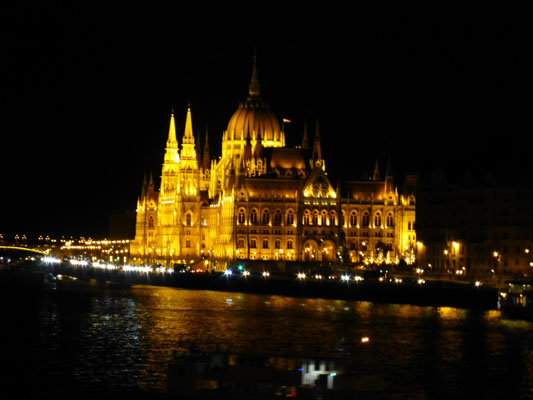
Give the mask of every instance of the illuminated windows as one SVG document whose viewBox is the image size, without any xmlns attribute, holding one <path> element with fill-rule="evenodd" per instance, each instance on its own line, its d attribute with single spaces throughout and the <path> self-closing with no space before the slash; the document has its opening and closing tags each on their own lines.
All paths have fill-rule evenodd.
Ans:
<svg viewBox="0 0 533 400">
<path fill-rule="evenodd" d="M 381 212 L 380 214 L 379 212 L 375 214 L 374 219 L 374 227 L 380 227 L 382 226 L 381 222 L 382 222 L 381 216 Z"/>
<path fill-rule="evenodd" d="M 281 221 L 282 215 L 281 217 L 281 212 L 279 209 L 275 211 L 274 217 L 274 221 L 273 221 L 275 226 L 279 226 L 281 225 Z"/>
<path fill-rule="evenodd" d="M 391 228 L 394 227 L 394 220 L 393 215 L 390 211 L 387 215 L 386 224 L 387 228 Z"/>
<path fill-rule="evenodd" d="M 305 225 L 309 225 L 310 221 L 310 214 L 309 210 L 305 210 L 303 214 L 303 224 Z"/>
<path fill-rule="evenodd" d="M 352 211 L 350 214 L 350 225 L 351 227 L 355 227 L 357 224 L 357 215 L 355 211 Z"/>
<path fill-rule="evenodd" d="M 293 225 L 294 221 L 294 215 L 293 210 L 288 210 L 287 213 L 286 220 L 286 224 L 289 225 Z"/>
<path fill-rule="evenodd" d="M 257 224 L 257 210 L 253 208 L 250 214 L 250 223 L 254 225 Z"/>
<path fill-rule="evenodd" d="M 362 217 L 362 226 L 366 228 L 367 227 L 369 227 L 369 213 L 367 212 L 365 212 Z"/>
<path fill-rule="evenodd" d="M 265 225 L 269 224 L 270 220 L 269 210 L 264 210 L 262 216 L 262 223 Z"/>
<path fill-rule="evenodd" d="M 244 208 L 240 208 L 238 212 L 238 223 L 240 224 L 244 224 L 246 219 L 245 209 Z"/>
</svg>

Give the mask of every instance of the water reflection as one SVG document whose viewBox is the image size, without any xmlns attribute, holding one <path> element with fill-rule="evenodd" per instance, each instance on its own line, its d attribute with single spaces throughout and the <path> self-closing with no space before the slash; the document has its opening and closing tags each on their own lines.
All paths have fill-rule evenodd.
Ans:
<svg viewBox="0 0 533 400">
<path fill-rule="evenodd" d="M 530 331 L 531 323 L 502 321 L 500 311 L 472 311 L 448 307 L 422 307 L 406 305 L 382 305 L 365 302 L 349 302 L 337 300 L 308 299 L 148 287 L 136 287 L 132 291 L 138 315 L 142 317 L 142 331 L 151 356 L 147 358 L 147 370 L 161 378 L 157 387 L 162 389 L 165 384 L 165 370 L 169 360 L 169 348 L 186 352 L 188 343 L 195 342 L 201 349 L 210 350 L 216 343 L 233 352 L 256 354 L 260 353 L 295 357 L 338 358 L 349 361 L 359 374 L 357 380 L 379 381 L 381 386 L 386 382 L 386 388 L 399 388 L 403 391 L 435 395 L 458 390 L 467 397 L 482 393 L 490 395 L 491 389 L 517 391 L 500 377 L 510 365 L 502 359 L 504 353 L 528 362 L 518 364 L 523 373 L 519 373 L 520 386 L 531 383 L 530 346 L 524 339 L 510 348 L 509 335 L 513 337 Z M 369 338 L 363 345 L 361 338 Z"/>
<path fill-rule="evenodd" d="M 469 310 L 446 307 L 430 307 L 335 300 L 308 299 L 144 286 L 124 290 L 106 290 L 94 287 L 30 299 L 22 294 L 1 303 L 5 328 L 1 332 L 4 359 L 11 368 L 8 376 L 12 385 L 23 387 L 28 380 L 34 383 L 33 387 L 40 392 L 60 387 L 70 390 L 92 390 L 98 392 L 117 393 L 134 387 L 153 393 L 166 393 L 169 369 L 175 352 L 185 353 L 194 342 L 200 350 L 211 352 L 218 346 L 227 353 L 266 357 L 270 366 L 301 365 L 307 383 L 319 379 L 316 371 L 324 360 L 341 361 L 342 369 L 335 364 L 335 379 L 354 392 L 385 397 L 391 394 L 427 398 L 524 398 L 531 395 L 533 384 L 533 323 L 509 320 L 496 310 Z"/>
</svg>

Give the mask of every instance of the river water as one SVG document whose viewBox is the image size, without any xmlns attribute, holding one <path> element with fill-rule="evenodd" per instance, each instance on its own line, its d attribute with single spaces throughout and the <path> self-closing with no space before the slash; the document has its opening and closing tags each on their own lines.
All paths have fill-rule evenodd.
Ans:
<svg viewBox="0 0 533 400">
<path fill-rule="evenodd" d="M 88 285 L 55 291 L 20 288 L 3 291 L 0 297 L 2 365 L 8 371 L 1 374 L 1 391 L 14 389 L 18 399 L 48 393 L 84 394 L 100 398 L 115 398 L 119 394 L 143 397 L 164 398 L 167 392 L 167 375 L 172 350 L 185 351 L 193 341 L 200 349 L 209 350 L 218 345 L 227 350 L 252 354 L 259 353 L 294 357 L 337 358 L 350 361 L 356 370 L 354 387 L 369 398 L 420 398 L 424 399 L 471 398 L 531 398 L 533 393 L 533 322 L 504 319 L 498 310 L 480 310 L 298 298 L 147 286 L 116 289 Z"/>
</svg>

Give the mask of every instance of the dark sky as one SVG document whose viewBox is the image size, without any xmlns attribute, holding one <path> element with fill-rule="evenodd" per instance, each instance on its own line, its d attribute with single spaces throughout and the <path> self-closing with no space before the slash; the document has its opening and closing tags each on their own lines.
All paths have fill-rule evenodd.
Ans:
<svg viewBox="0 0 533 400">
<path fill-rule="evenodd" d="M 194 133 L 203 139 L 207 128 L 212 156 L 219 156 L 221 135 L 239 102 L 246 98 L 255 46 L 262 93 L 280 119 L 283 115 L 294 122 L 286 127 L 288 144 L 299 144 L 305 119 L 312 134 L 318 117 L 328 174 L 356 178 L 372 170 L 376 157 L 384 167 L 390 157 L 393 170 L 399 174 L 423 171 L 440 166 L 508 160 L 521 164 L 528 152 L 523 134 L 530 135 L 529 123 L 526 127 L 524 95 L 529 97 L 524 62 L 527 53 L 525 25 L 502 17 L 487 19 L 469 17 L 437 20 L 375 15 L 335 19 L 335 25 L 326 25 L 319 15 L 301 17 L 279 15 L 261 23 L 250 16 L 211 23 L 201 14 L 190 14 L 180 9 L 98 9 L 94 6 L 7 5 L 2 12 L 0 43 L 3 55 L 0 68 L 1 124 L 1 190 L 0 233 L 7 235 L 14 233 L 106 236 L 109 215 L 135 208 L 144 172 L 159 176 L 168 128 L 170 107 L 175 106 L 179 141 L 182 135 L 187 104 L 191 103 Z"/>
</svg>

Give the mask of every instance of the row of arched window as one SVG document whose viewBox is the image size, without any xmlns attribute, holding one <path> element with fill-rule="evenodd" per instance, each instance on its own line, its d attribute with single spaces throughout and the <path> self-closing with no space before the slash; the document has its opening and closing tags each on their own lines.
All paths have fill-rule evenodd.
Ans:
<svg viewBox="0 0 533 400">
<path fill-rule="evenodd" d="M 250 212 L 249 218 L 248 222 L 252 225 L 257 225 L 260 221 L 262 225 L 268 225 L 271 223 L 275 226 L 280 226 L 283 220 L 285 221 L 285 225 L 294 225 L 294 211 L 290 209 L 283 215 L 279 209 L 275 210 L 275 211 L 272 215 L 268 209 L 263 210 L 260 215 L 257 209 L 253 208 Z M 237 219 L 238 224 L 245 224 L 247 221 L 246 209 L 242 208 L 238 210 Z"/>
<path fill-rule="evenodd" d="M 291 208 L 283 215 L 281 210 L 277 209 L 272 215 L 268 209 L 264 209 L 261 213 L 254 207 L 250 212 L 248 221 L 245 208 L 239 208 L 236 221 L 240 224 L 248 223 L 252 225 L 259 225 L 257 224 L 280 226 L 284 218 L 285 225 L 294 225 L 294 212 Z M 334 226 L 338 225 L 338 217 L 336 211 L 332 210 L 329 213 L 325 210 L 310 210 L 306 209 L 303 213 L 302 220 L 302 225 L 329 225 Z M 356 211 L 351 211 L 348 218 L 349 227 L 370 227 L 370 213 L 366 210 L 360 217 Z M 394 228 L 394 216 L 392 212 L 388 212 L 383 220 L 383 213 L 377 211 L 373 217 L 373 227 L 383 227 L 383 222 L 385 222 L 385 228 Z M 345 215 L 343 211 L 341 224 L 345 225 Z"/>
<path fill-rule="evenodd" d="M 360 226 L 366 228 L 370 226 L 370 214 L 367 210 L 360 216 L 360 222 L 358 221 L 359 217 L 356 211 L 351 211 L 349 218 L 349 227 L 358 227 L 358 222 L 360 223 Z M 385 221 L 385 228 L 394 228 L 394 216 L 392 212 L 388 212 L 383 222 L 383 218 L 382 213 L 378 211 L 374 214 L 373 227 L 382 227 Z"/>
</svg>

